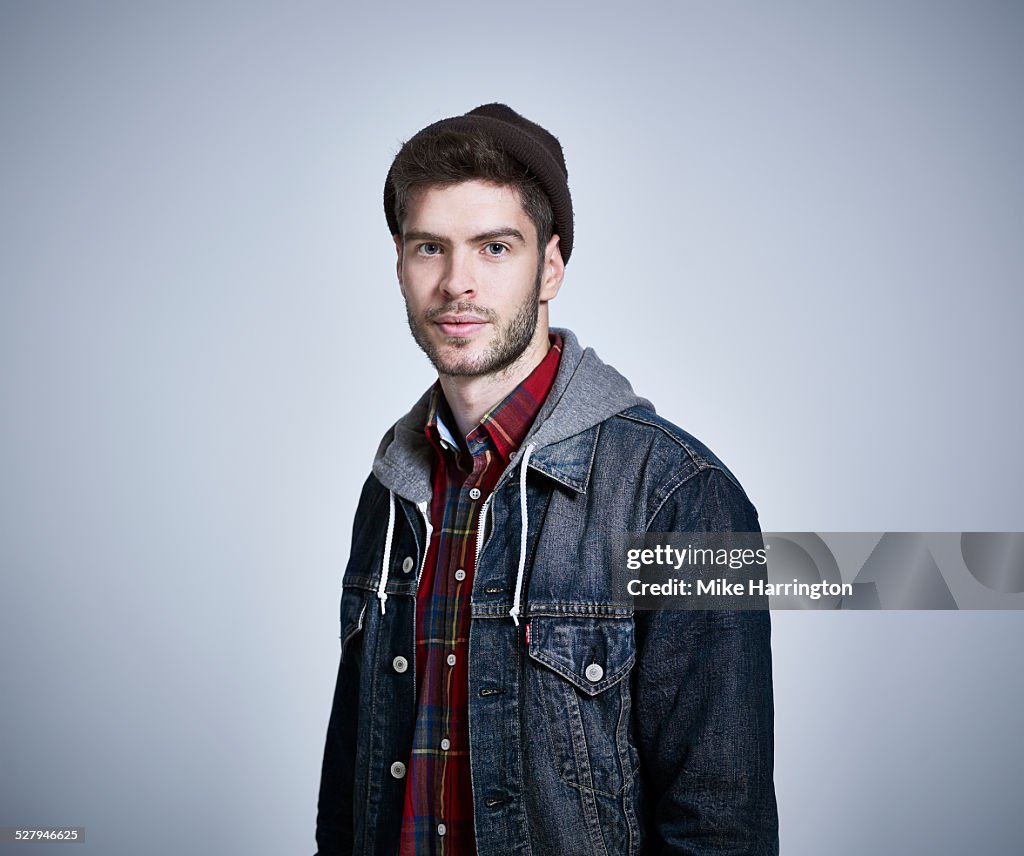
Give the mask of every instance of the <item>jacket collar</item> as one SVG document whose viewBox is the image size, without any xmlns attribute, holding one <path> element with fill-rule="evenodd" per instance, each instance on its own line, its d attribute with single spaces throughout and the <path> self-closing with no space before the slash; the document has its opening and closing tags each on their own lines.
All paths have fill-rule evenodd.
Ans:
<svg viewBox="0 0 1024 856">
<path fill-rule="evenodd" d="M 533 453 L 528 463 L 529 468 L 541 473 L 580 494 L 585 494 L 593 466 L 599 432 L 596 426 L 557 443 L 538 448 Z M 512 463 L 519 461 L 517 456 Z"/>
</svg>

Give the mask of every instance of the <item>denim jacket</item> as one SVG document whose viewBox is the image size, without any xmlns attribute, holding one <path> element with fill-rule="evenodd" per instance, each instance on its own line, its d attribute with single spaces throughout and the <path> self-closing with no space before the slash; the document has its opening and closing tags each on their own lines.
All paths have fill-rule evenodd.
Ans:
<svg viewBox="0 0 1024 856">
<path fill-rule="evenodd" d="M 656 415 L 651 404 L 635 395 L 626 379 L 562 329 L 564 348 L 556 381 L 534 425 L 481 511 L 469 641 L 469 733 L 475 831 L 478 854 L 550 856 L 652 854 L 777 854 L 778 838 L 773 773 L 773 714 L 769 614 L 765 611 L 631 611 L 612 591 L 608 544 L 617 534 L 646 532 L 759 531 L 756 512 L 733 476 L 713 454 L 690 435 Z M 415 715 L 415 596 L 428 542 L 431 452 L 423 432 L 428 395 L 385 435 L 359 501 L 341 600 L 341 659 L 323 760 L 317 827 L 318 854 L 396 854 Z"/>
</svg>

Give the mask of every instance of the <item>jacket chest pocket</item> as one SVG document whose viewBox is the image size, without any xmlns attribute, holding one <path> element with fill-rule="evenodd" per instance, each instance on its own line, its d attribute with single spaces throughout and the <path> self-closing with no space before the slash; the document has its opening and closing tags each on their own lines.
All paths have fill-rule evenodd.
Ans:
<svg viewBox="0 0 1024 856">
<path fill-rule="evenodd" d="M 639 762 L 632 734 L 631 690 L 628 678 L 635 659 L 633 618 L 553 617 L 533 617 L 530 623 L 530 666 L 529 684 L 535 705 L 542 707 L 555 765 L 562 780 L 578 788 L 616 796 L 630 785 Z"/>
</svg>

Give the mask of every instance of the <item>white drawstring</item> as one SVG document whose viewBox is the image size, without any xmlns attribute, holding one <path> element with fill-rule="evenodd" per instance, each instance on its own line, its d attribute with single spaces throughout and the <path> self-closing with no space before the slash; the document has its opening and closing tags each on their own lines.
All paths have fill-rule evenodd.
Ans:
<svg viewBox="0 0 1024 856">
<path fill-rule="evenodd" d="M 536 445 L 531 444 L 526 447 L 521 461 L 520 480 L 520 498 L 521 528 L 520 551 L 513 605 L 509 614 L 517 628 L 519 624 L 520 606 L 526 560 L 528 529 L 526 478 L 528 461 Z"/>
<path fill-rule="evenodd" d="M 426 499 L 423 502 L 416 504 L 424 519 L 426 533 L 423 551 L 423 559 L 420 565 L 417 583 L 422 576 L 426 561 L 433 530 L 432 525 L 428 511 L 428 505 Z"/>
<path fill-rule="evenodd" d="M 389 514 L 384 549 L 384 554 L 379 585 L 377 595 L 380 605 L 381 615 L 385 614 L 385 605 L 388 595 L 385 589 L 388 581 L 391 552 L 394 528 L 395 508 L 394 493 L 389 490 Z"/>
</svg>

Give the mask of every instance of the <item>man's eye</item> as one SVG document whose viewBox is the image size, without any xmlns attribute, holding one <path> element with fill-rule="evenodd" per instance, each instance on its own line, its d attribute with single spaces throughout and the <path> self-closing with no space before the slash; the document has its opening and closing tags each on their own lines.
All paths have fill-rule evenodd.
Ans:
<svg viewBox="0 0 1024 856">
<path fill-rule="evenodd" d="M 492 256 L 498 256 L 502 255 L 507 251 L 507 247 L 503 244 L 495 242 L 487 244 L 485 247 L 486 253 Z"/>
<path fill-rule="evenodd" d="M 440 251 L 439 245 L 435 243 L 424 243 L 419 246 L 419 253 L 430 256 L 438 254 Z"/>
</svg>

